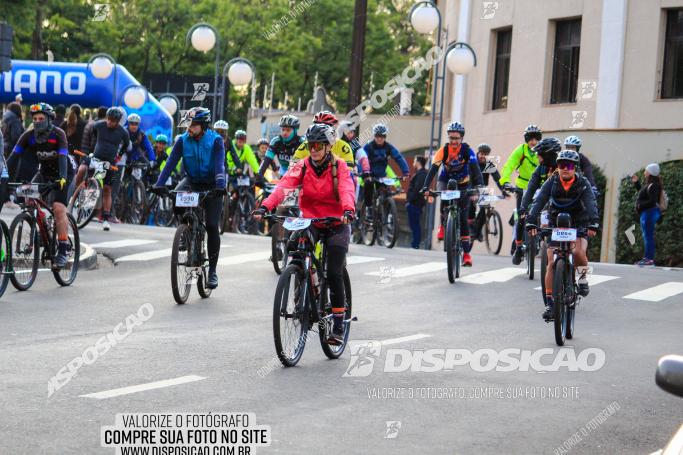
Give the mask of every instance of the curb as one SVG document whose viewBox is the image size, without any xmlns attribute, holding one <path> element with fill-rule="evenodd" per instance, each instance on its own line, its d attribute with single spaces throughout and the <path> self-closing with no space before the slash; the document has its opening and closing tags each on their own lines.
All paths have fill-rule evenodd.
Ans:
<svg viewBox="0 0 683 455">
<path fill-rule="evenodd" d="M 86 270 L 93 270 L 97 268 L 97 251 L 85 243 L 81 243 L 81 246 L 84 251 L 83 252 L 79 259 L 79 268 Z"/>
</svg>

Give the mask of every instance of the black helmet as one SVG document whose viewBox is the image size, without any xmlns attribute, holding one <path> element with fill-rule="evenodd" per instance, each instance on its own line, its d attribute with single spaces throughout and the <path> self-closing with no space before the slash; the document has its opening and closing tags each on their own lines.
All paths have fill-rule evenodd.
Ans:
<svg viewBox="0 0 683 455">
<path fill-rule="evenodd" d="M 569 161 L 573 162 L 577 164 L 579 163 L 580 159 L 578 152 L 571 150 L 562 150 L 557 157 L 557 162 L 564 161 Z"/>
<path fill-rule="evenodd" d="M 542 131 L 537 125 L 531 124 L 525 128 L 524 133 L 524 138 L 525 142 L 529 142 L 531 139 L 535 138 L 539 140 L 539 142 L 542 138 Z"/>
<path fill-rule="evenodd" d="M 307 142 L 312 143 L 325 143 L 329 144 L 334 142 L 334 129 L 329 125 L 322 123 L 313 123 L 308 129 L 305 134 Z"/>
<path fill-rule="evenodd" d="M 31 105 L 29 109 L 31 116 L 38 113 L 42 113 L 47 116 L 49 120 L 55 119 L 55 112 L 51 105 L 43 102 L 41 102 Z"/>
<path fill-rule="evenodd" d="M 558 139 L 553 137 L 549 137 L 541 140 L 533 149 L 533 151 L 543 158 L 544 164 L 550 166 L 555 166 L 556 162 L 557 154 L 561 151 L 562 147 L 561 143 Z"/>
<path fill-rule="evenodd" d="M 447 133 L 453 132 L 457 132 L 461 134 L 464 138 L 465 133 L 465 129 L 463 125 L 461 123 L 457 122 L 453 122 L 451 123 L 450 123 L 447 129 Z"/>
<path fill-rule="evenodd" d="M 296 129 L 300 128 L 300 123 L 299 118 L 293 115 L 288 114 L 283 116 L 282 116 L 279 122 L 279 127 L 290 127 Z"/>
<path fill-rule="evenodd" d="M 119 122 L 123 116 L 123 115 L 121 111 L 118 107 L 114 106 L 108 108 L 106 113 L 106 117 L 113 120 L 117 122 Z"/>
<path fill-rule="evenodd" d="M 188 110 L 185 115 L 181 123 L 186 126 L 193 124 L 200 124 L 204 128 L 208 128 L 211 123 L 211 112 L 208 108 L 197 106 Z"/>
<path fill-rule="evenodd" d="M 485 143 L 480 143 L 477 148 L 478 152 L 481 152 L 488 155 L 491 151 L 491 147 L 489 144 Z"/>
</svg>

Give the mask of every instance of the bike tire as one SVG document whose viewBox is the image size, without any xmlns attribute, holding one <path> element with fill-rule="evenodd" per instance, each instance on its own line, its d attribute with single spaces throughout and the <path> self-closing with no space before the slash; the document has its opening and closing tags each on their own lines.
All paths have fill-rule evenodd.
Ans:
<svg viewBox="0 0 683 455">
<path fill-rule="evenodd" d="M 68 223 L 67 223 L 70 233 L 68 233 L 68 237 L 71 248 L 71 257 L 70 257 L 66 267 L 59 270 L 52 270 L 55 280 L 62 286 L 70 286 L 75 280 L 79 269 L 80 253 L 80 240 L 78 228 L 75 220 L 71 214 L 67 212 Z M 51 257 L 54 258 L 57 253 L 57 246 L 58 242 L 56 230 L 54 229 L 52 237 L 52 246 Z"/>
<path fill-rule="evenodd" d="M 363 204 L 361 208 L 360 214 L 361 224 L 361 235 L 363 244 L 367 246 L 373 246 L 376 240 L 377 234 L 375 227 L 375 219 L 367 220 L 366 215 L 365 205 Z M 373 217 L 376 217 L 376 213 L 377 212 L 373 211 Z"/>
<path fill-rule="evenodd" d="M 258 223 L 253 219 L 252 213 L 256 207 L 256 203 L 255 196 L 249 191 L 245 191 L 243 198 L 243 207 L 242 205 L 244 211 L 243 216 L 245 219 L 245 228 L 246 234 L 254 235 L 258 235 Z"/>
<path fill-rule="evenodd" d="M 455 254 L 454 261 L 455 277 L 456 279 L 460 277 L 460 272 L 462 261 L 463 250 L 462 249 L 461 236 L 459 220 L 459 215 L 458 211 L 454 211 L 452 216 L 453 216 L 455 226 L 453 235 L 454 243 L 454 250 Z"/>
<path fill-rule="evenodd" d="M 527 232 L 526 237 L 526 252 L 527 268 L 527 272 L 529 280 L 533 280 L 535 273 L 535 260 L 537 251 L 536 250 L 537 241 L 535 236 L 530 236 Z"/>
<path fill-rule="evenodd" d="M 324 353 L 329 359 L 338 359 L 343 353 L 348 342 L 352 313 L 352 296 L 350 279 L 346 267 L 343 268 L 343 279 L 345 291 L 345 305 L 346 309 L 344 317 L 345 321 L 345 329 L 342 344 L 338 345 L 330 345 L 327 341 L 328 334 L 326 330 L 320 330 L 323 327 L 328 327 L 324 324 L 319 325 L 319 335 L 321 346 Z"/>
<path fill-rule="evenodd" d="M 384 203 L 383 209 L 382 226 L 382 237 L 384 246 L 388 248 L 393 248 L 397 241 L 399 236 L 398 213 L 395 201 L 392 197 L 387 197 Z"/>
<path fill-rule="evenodd" d="M 89 178 L 76 189 L 69 202 L 67 209 L 68 213 L 72 214 L 77 223 L 78 229 L 83 229 L 93 218 L 97 209 L 101 205 L 102 191 L 100 181 L 94 178 Z M 82 209 L 86 195 L 85 190 L 90 188 L 94 193 L 89 198 L 89 202 L 95 201 L 94 206 L 90 209 Z M 76 210 L 76 214 L 74 214 L 74 209 Z"/>
<path fill-rule="evenodd" d="M 182 269 L 187 274 L 186 265 L 189 258 L 190 246 L 192 241 L 191 236 L 191 231 L 189 225 L 182 223 L 177 228 L 174 237 L 171 258 L 171 281 L 173 296 L 177 304 L 184 304 L 188 299 L 192 284 L 186 276 L 178 276 Z M 184 252 L 184 259 L 181 255 L 180 247 L 182 238 L 185 246 Z"/>
<path fill-rule="evenodd" d="M 131 223 L 136 224 L 145 225 L 147 219 L 145 215 L 147 214 L 148 207 L 147 203 L 146 190 L 145 186 L 141 180 L 134 180 L 131 186 L 132 188 L 132 195 L 130 208 L 131 218 Z"/>
<path fill-rule="evenodd" d="M 287 265 L 288 258 L 286 248 L 286 233 L 282 224 L 278 222 L 274 222 L 271 231 L 271 262 L 273 263 L 273 267 L 276 274 L 280 275 Z M 282 258 L 278 259 L 279 254 L 282 254 Z"/>
<path fill-rule="evenodd" d="M 541 244 L 541 248 L 540 259 L 541 263 L 540 267 L 540 271 L 541 291 L 544 304 L 546 303 L 546 291 L 545 278 L 547 270 L 547 243 L 544 239 Z"/>
<path fill-rule="evenodd" d="M 12 267 L 11 240 L 8 226 L 7 225 L 4 220 L 0 220 L 0 236 L 2 237 L 0 240 L 0 264 L 0 298 L 4 294 L 8 286 L 10 279 Z"/>
<path fill-rule="evenodd" d="M 273 310 L 273 331 L 276 354 L 283 365 L 287 367 L 295 366 L 301 358 L 305 347 L 309 323 L 310 292 L 306 292 L 306 271 L 298 265 L 290 264 L 282 271 L 276 289 Z M 288 341 L 285 347 L 284 334 L 281 325 L 282 321 L 292 320 L 292 333 L 295 340 L 291 350 Z M 289 313 L 289 295 L 292 284 L 294 287 L 294 301 L 291 309 L 292 313 Z M 295 304 L 298 297 L 299 305 Z M 295 318 L 300 326 L 296 325 Z"/>
<path fill-rule="evenodd" d="M 495 209 L 491 209 L 488 216 L 487 215 L 485 232 L 487 249 L 490 254 L 499 255 L 503 244 L 503 229 L 502 220 L 499 213 Z M 491 229 L 490 225 L 491 221 L 493 224 L 493 229 Z"/>
<path fill-rule="evenodd" d="M 447 273 L 449 282 L 454 283 L 456 278 L 455 273 L 455 264 L 457 261 L 457 254 L 455 246 L 456 239 L 455 236 L 455 222 L 452 215 L 450 212 L 447 219 L 444 243 L 444 247 L 446 251 L 447 267 Z"/>
<path fill-rule="evenodd" d="M 220 234 L 230 231 L 230 217 L 231 195 L 229 191 L 228 193 L 223 196 L 223 208 L 221 214 Z"/>
<path fill-rule="evenodd" d="M 10 238 L 12 242 L 12 266 L 13 272 L 10 276 L 10 280 L 15 288 L 20 291 L 25 291 L 29 289 L 35 281 L 38 269 L 40 252 L 38 227 L 35 218 L 28 213 L 22 212 L 15 217 L 10 226 Z M 24 232 L 27 227 L 28 232 Z"/>
<path fill-rule="evenodd" d="M 566 298 L 567 289 L 565 289 L 566 280 L 565 277 L 565 259 L 560 258 L 555 261 L 554 267 L 553 286 L 553 301 L 554 333 L 556 344 L 561 347 L 565 344 L 566 336 L 566 311 L 567 307 Z"/>
</svg>

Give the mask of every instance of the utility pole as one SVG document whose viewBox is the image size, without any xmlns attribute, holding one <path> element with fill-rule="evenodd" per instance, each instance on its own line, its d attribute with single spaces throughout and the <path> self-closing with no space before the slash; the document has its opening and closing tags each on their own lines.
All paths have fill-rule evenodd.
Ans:
<svg viewBox="0 0 683 455">
<path fill-rule="evenodd" d="M 352 39 L 352 51 L 349 72 L 348 112 L 360 104 L 362 93 L 362 74 L 364 55 L 364 49 L 367 13 L 367 0 L 355 0 L 353 36 Z"/>
</svg>

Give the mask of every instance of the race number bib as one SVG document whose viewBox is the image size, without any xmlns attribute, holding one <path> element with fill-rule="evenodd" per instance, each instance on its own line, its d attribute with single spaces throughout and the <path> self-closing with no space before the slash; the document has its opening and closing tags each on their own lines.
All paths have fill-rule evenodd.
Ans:
<svg viewBox="0 0 683 455">
<path fill-rule="evenodd" d="M 140 180 L 142 176 L 142 169 L 138 168 L 133 168 L 132 172 L 132 176 L 137 180 Z"/>
<path fill-rule="evenodd" d="M 18 187 L 16 192 L 17 196 L 21 196 L 25 198 L 32 199 L 40 199 L 40 194 L 38 185 L 33 185 L 29 184 L 27 185 L 23 185 Z"/>
<path fill-rule="evenodd" d="M 385 185 L 390 186 L 394 186 L 396 182 L 396 179 L 394 178 L 385 177 L 381 179 L 381 182 Z"/>
<path fill-rule="evenodd" d="M 94 158 L 92 158 L 90 164 L 90 168 L 92 169 L 97 173 L 105 171 L 105 162 L 102 161 Z"/>
<path fill-rule="evenodd" d="M 447 191 L 442 191 L 440 194 L 441 200 L 447 201 L 450 200 L 459 199 L 460 197 L 460 191 L 458 190 L 451 190 Z"/>
<path fill-rule="evenodd" d="M 176 193 L 176 207 L 197 207 L 199 204 L 199 193 L 194 193 L 187 192 L 183 193 Z"/>
<path fill-rule="evenodd" d="M 577 230 L 573 228 L 554 228 L 552 232 L 551 240 L 561 242 L 569 242 L 577 240 Z"/>
<path fill-rule="evenodd" d="M 242 177 L 237 177 L 237 185 L 240 186 L 250 186 L 250 179 L 248 176 L 244 176 Z"/>
<path fill-rule="evenodd" d="M 304 229 L 308 228 L 311 224 L 311 220 L 304 218 L 295 218 L 289 217 L 284 220 L 283 227 L 290 231 L 295 231 Z"/>
</svg>

